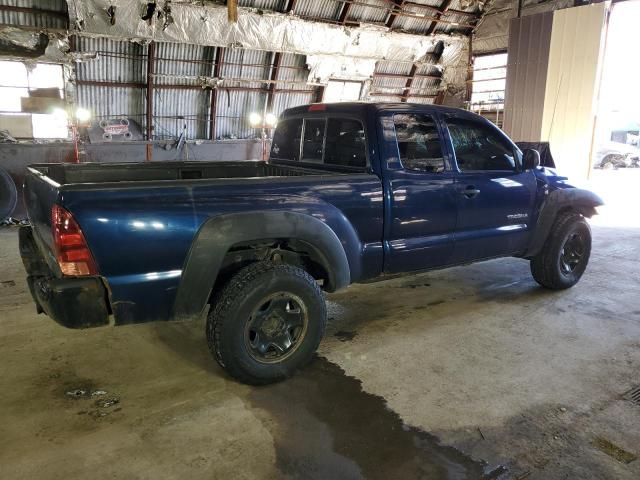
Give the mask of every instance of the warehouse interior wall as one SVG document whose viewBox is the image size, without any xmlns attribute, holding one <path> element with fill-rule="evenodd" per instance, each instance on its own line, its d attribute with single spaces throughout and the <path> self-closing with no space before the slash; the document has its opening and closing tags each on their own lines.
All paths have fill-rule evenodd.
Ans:
<svg viewBox="0 0 640 480">
<path fill-rule="evenodd" d="M 606 33 L 606 21 L 610 6 L 604 2 L 511 19 L 504 124 L 505 131 L 516 141 L 549 142 L 554 159 L 561 172 L 574 178 L 587 178 L 590 170 L 590 156 L 594 134 L 597 96 L 602 68 Z"/>
<path fill-rule="evenodd" d="M 553 11 L 512 19 L 509 28 L 510 35 L 508 53 L 505 105 L 503 129 L 514 141 L 539 142 L 541 138 L 543 111 L 547 77 L 553 18 Z"/>
<path fill-rule="evenodd" d="M 508 23 L 518 12 L 518 0 L 471 1 L 443 0 L 436 5 L 408 2 L 399 8 L 391 2 L 369 2 L 366 6 L 336 1 L 263 2 L 240 0 L 239 24 L 219 30 L 216 22 L 225 22 L 225 8 L 218 4 L 202 8 L 189 2 L 174 2 L 171 24 L 165 24 L 169 16 L 156 16 L 146 23 L 126 12 L 140 12 L 144 5 L 136 0 L 119 2 L 114 24 L 106 16 L 108 0 L 84 2 L 53 0 L 47 11 L 7 4 L 0 30 L 1 58 L 31 64 L 51 63 L 63 66 L 64 84 L 60 94 L 70 108 L 81 107 L 91 112 L 94 131 L 100 121 L 125 118 L 130 122 L 132 136 L 128 142 L 92 138 L 81 151 L 83 161 L 131 161 L 181 159 L 197 160 L 236 159 L 257 159 L 261 157 L 260 130 L 249 125 L 249 113 L 270 111 L 276 115 L 287 108 L 324 99 L 325 85 L 334 80 L 359 82 L 359 99 L 380 102 L 438 103 L 464 108 L 470 55 L 508 49 Z M 68 156 L 45 153 L 48 147 L 54 152 L 71 149 L 70 137 L 61 141 L 33 140 L 33 149 L 26 139 L 36 137 L 31 124 L 12 110 L 10 118 L 2 118 L 4 127 L 20 141 L 0 150 L 0 165 L 12 169 L 51 157 L 66 161 Z M 574 0 L 522 0 L 522 17 L 574 5 Z M 552 127 L 549 134 L 559 139 L 560 132 Z M 288 52 L 268 51 L 285 45 Z M 178 149 L 182 137 L 189 148 Z M 206 40 L 210 45 L 194 43 L 199 39 Z"/>
<path fill-rule="evenodd" d="M 554 12 L 550 44 L 550 49 L 541 130 L 541 141 L 549 141 L 555 162 L 562 173 L 574 178 L 588 178 L 590 165 L 589 161 L 595 125 L 596 103 L 606 35 L 605 22 L 609 6 L 603 2 Z"/>
</svg>

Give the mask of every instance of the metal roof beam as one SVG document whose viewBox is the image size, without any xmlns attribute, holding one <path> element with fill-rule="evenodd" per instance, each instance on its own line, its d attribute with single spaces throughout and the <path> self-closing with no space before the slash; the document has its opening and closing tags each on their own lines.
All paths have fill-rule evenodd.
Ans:
<svg viewBox="0 0 640 480">
<path fill-rule="evenodd" d="M 436 20 L 440 20 L 443 14 L 447 12 L 453 0 L 445 0 L 438 9 L 434 16 Z M 430 36 L 434 31 L 438 23 L 437 21 L 432 21 L 431 25 L 430 25 L 425 34 Z"/>
<path fill-rule="evenodd" d="M 413 64 L 411 69 L 409 73 L 409 77 L 406 81 L 406 84 L 401 98 L 401 102 L 407 102 L 407 97 L 409 96 L 410 90 L 416 74 L 417 69 L 417 65 Z"/>
<path fill-rule="evenodd" d="M 275 52 L 273 55 L 273 62 L 271 66 L 270 80 L 271 82 L 268 88 L 268 94 L 266 108 L 267 113 L 272 113 L 273 104 L 274 100 L 274 95 L 276 90 L 276 86 L 281 60 L 282 54 L 279 52 Z"/>
<path fill-rule="evenodd" d="M 345 25 L 352 3 L 348 2 L 343 2 L 343 6 L 339 16 L 338 21 L 341 25 Z"/>
<path fill-rule="evenodd" d="M 298 0 L 288 0 L 286 3 L 284 10 L 284 13 L 288 13 L 292 12 L 295 8 L 297 1 Z"/>
<path fill-rule="evenodd" d="M 397 16 L 397 14 L 392 12 L 394 11 L 392 10 L 385 23 L 386 28 L 391 28 Z M 396 8 L 400 11 L 405 3 L 405 0 L 392 0 L 392 2 Z"/>
</svg>

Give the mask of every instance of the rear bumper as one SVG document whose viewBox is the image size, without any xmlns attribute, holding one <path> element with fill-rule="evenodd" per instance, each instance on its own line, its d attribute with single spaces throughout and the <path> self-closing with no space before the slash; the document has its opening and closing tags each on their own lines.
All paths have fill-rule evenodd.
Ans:
<svg viewBox="0 0 640 480">
<path fill-rule="evenodd" d="M 27 279 L 31 293 L 39 312 L 43 312 L 60 324 L 69 328 L 85 328 L 108 325 L 109 321 L 109 314 L 106 301 L 107 293 L 100 277 L 72 278 L 53 278 L 33 276 L 28 276 Z"/>
<path fill-rule="evenodd" d="M 19 236 L 21 257 L 27 273 L 27 281 L 38 313 L 45 313 L 59 324 L 69 328 L 84 328 L 109 325 L 108 293 L 103 281 L 100 277 L 78 277 L 60 278 L 56 277 L 46 263 L 34 239 L 31 227 L 21 227 Z"/>
</svg>

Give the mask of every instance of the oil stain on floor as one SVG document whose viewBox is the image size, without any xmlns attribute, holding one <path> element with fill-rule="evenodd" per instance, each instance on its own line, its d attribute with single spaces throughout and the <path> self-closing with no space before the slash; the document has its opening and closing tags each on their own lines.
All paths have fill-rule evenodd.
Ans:
<svg viewBox="0 0 640 480">
<path fill-rule="evenodd" d="M 359 380 L 348 376 L 336 365 L 323 358 L 316 358 L 312 364 L 293 378 L 279 384 L 254 389 L 249 396 L 253 406 L 265 412 L 263 421 L 274 437 L 278 468 L 286 478 L 325 479 L 329 478 L 352 479 L 364 478 L 373 479 L 405 478 L 418 479 L 483 479 L 496 478 L 504 471 L 501 467 L 487 474 L 485 464 L 472 459 L 452 447 L 440 445 L 436 437 L 419 429 L 405 425 L 396 413 L 388 409 L 383 398 L 364 392 Z"/>
</svg>

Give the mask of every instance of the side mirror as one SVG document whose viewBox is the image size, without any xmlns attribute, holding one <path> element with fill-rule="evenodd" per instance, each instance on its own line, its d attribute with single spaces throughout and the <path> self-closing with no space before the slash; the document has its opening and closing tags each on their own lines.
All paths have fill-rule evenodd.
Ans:
<svg viewBox="0 0 640 480">
<path fill-rule="evenodd" d="M 538 151 L 534 149 L 525 149 L 523 153 L 523 170 L 529 170 L 534 169 L 540 165 L 540 155 Z"/>
</svg>

